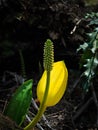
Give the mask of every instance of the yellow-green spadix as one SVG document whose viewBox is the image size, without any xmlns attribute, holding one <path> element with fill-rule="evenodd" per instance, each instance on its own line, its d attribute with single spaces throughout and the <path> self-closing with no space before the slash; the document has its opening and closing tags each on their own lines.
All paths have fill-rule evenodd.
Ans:
<svg viewBox="0 0 98 130">
<path fill-rule="evenodd" d="M 63 95 L 66 89 L 68 77 L 68 72 L 65 64 L 64 61 L 57 61 L 59 62 L 54 62 L 53 65 L 53 67 L 50 74 L 50 82 L 48 94 L 47 99 L 45 105 L 46 107 L 53 106 L 59 102 Z M 41 103 L 43 99 L 44 94 L 46 85 L 47 74 L 46 70 L 45 70 L 38 84 L 37 89 L 37 97 L 40 102 Z"/>
</svg>

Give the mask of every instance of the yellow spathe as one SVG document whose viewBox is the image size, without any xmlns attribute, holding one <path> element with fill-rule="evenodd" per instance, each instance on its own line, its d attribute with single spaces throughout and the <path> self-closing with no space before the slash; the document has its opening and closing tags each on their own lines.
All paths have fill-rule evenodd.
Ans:
<svg viewBox="0 0 98 130">
<path fill-rule="evenodd" d="M 49 90 L 47 98 L 45 105 L 45 106 L 49 107 L 47 106 L 53 106 L 59 102 L 63 95 L 66 89 L 68 77 L 68 72 L 66 67 L 64 61 L 57 61 L 59 62 L 54 62 L 53 65 L 53 67 L 50 74 L 50 81 Z M 44 95 L 46 84 L 47 73 L 45 70 L 38 84 L 37 89 L 37 97 L 41 104 Z"/>
</svg>

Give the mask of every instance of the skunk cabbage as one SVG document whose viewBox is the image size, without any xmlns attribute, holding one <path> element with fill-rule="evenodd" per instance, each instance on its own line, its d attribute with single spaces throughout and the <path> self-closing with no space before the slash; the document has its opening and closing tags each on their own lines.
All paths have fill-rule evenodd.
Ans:
<svg viewBox="0 0 98 130">
<path fill-rule="evenodd" d="M 46 107 L 53 106 L 59 102 L 63 95 L 66 89 L 68 77 L 68 72 L 65 64 L 64 61 L 57 61 L 59 62 L 54 62 L 53 65 L 53 67 L 50 74 L 50 82 L 48 95 L 45 105 Z M 40 102 L 40 103 L 42 102 L 45 90 L 46 82 L 47 78 L 47 74 L 46 70 L 45 70 L 38 84 L 37 89 L 37 95 L 38 99 Z"/>
</svg>

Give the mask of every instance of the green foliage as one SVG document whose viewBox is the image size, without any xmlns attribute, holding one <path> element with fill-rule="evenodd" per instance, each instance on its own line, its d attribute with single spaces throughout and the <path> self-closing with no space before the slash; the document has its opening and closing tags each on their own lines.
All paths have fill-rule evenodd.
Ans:
<svg viewBox="0 0 98 130">
<path fill-rule="evenodd" d="M 88 12 L 85 17 L 87 20 L 88 18 L 91 19 L 89 25 L 95 25 L 93 24 L 98 25 L 98 13 L 92 12 L 89 14 Z"/>
<path fill-rule="evenodd" d="M 26 73 L 24 60 L 23 54 L 21 49 L 17 50 L 19 51 L 20 58 L 21 68 L 21 72 L 24 79 L 26 79 Z"/>
<path fill-rule="evenodd" d="M 28 80 L 24 82 L 17 90 L 14 94 L 7 107 L 4 113 L 5 115 L 9 117 L 19 125 L 21 125 L 23 122 L 25 118 L 25 116 L 30 105 L 32 97 L 32 86 L 33 82 L 32 80 Z"/>
<path fill-rule="evenodd" d="M 93 80 L 94 78 L 97 74 L 98 58 L 98 28 L 95 28 L 93 32 L 87 34 L 88 41 L 86 43 L 85 41 L 83 45 L 79 45 L 81 46 L 76 50 L 78 51 L 82 50 L 82 54 L 80 63 L 80 67 L 84 67 L 85 69 L 83 73 L 83 77 L 85 77 L 84 80 L 83 88 L 87 91 L 88 91 L 90 84 Z M 94 20 L 91 13 L 90 17 L 91 15 L 92 19 L 90 22 L 90 24 L 93 23 L 91 24 L 96 24 L 94 21 L 95 17 L 94 16 Z M 92 15 L 95 16 L 94 14 Z"/>
</svg>

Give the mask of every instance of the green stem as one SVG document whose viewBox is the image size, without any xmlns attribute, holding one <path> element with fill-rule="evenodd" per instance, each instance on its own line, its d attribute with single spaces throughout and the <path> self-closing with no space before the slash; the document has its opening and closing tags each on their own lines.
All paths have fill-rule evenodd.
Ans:
<svg viewBox="0 0 98 130">
<path fill-rule="evenodd" d="M 32 130 L 37 123 L 40 119 L 45 111 L 47 106 L 45 105 L 47 98 L 49 89 L 50 79 L 50 71 L 47 71 L 47 81 L 46 79 L 47 83 L 46 81 L 46 87 L 43 99 L 42 103 L 41 103 L 37 114 L 33 120 L 23 129 L 25 130 Z"/>
<path fill-rule="evenodd" d="M 23 55 L 22 50 L 19 49 L 19 51 L 18 49 L 20 57 L 21 69 L 22 75 L 25 80 L 26 78 L 26 72 L 24 59 Z"/>
</svg>

